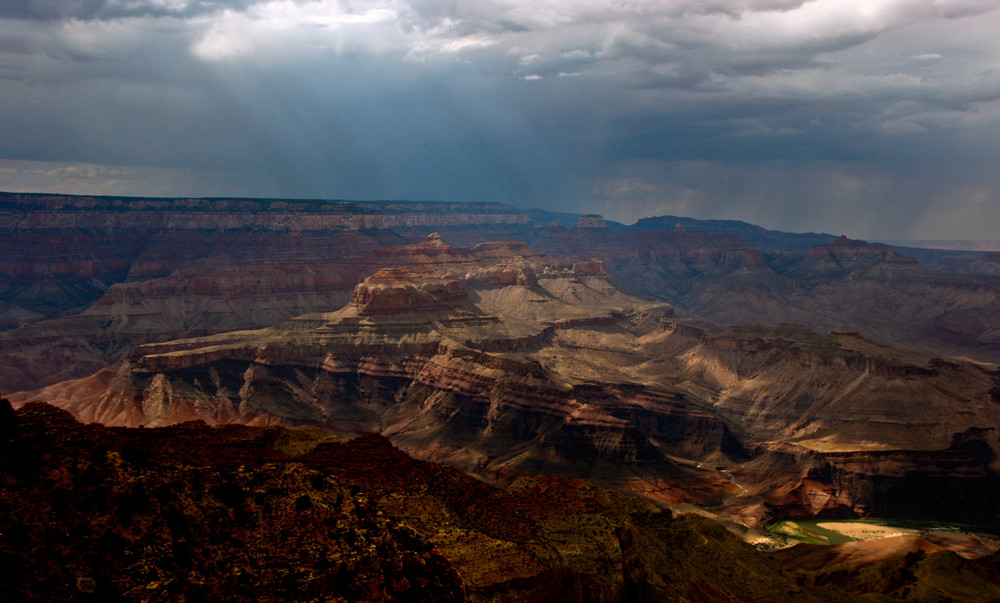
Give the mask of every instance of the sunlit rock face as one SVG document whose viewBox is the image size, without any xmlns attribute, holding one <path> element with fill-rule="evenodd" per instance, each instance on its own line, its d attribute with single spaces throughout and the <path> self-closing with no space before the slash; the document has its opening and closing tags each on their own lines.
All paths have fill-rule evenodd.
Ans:
<svg viewBox="0 0 1000 603">
<path fill-rule="evenodd" d="M 851 325 L 867 338 L 899 346 L 924 349 L 939 354 L 964 356 L 987 362 L 1000 362 L 1000 288 L 994 279 L 973 274 L 950 274 L 917 262 L 913 257 L 886 245 L 820 235 L 794 235 L 734 227 L 738 234 L 675 228 L 675 222 L 641 222 L 634 227 L 614 229 L 539 227 L 515 231 L 498 226 L 497 236 L 514 236 L 551 256 L 572 261 L 602 258 L 611 283 L 629 294 L 654 297 L 701 318 L 723 324 L 766 324 L 797 323 L 824 332 L 842 325 Z M 442 237 L 465 244 L 475 244 L 485 232 L 443 228 Z M 402 230 L 403 237 L 425 236 L 427 229 Z M 990 259 L 976 256 L 977 265 L 985 265 Z M 939 269 L 947 258 L 938 258 L 932 264 Z M 970 267 L 955 271 L 974 272 Z M 756 241 L 752 245 L 742 235 Z"/>
<path fill-rule="evenodd" d="M 450 302 L 465 302 L 468 298 L 465 281 L 449 276 L 438 277 L 432 274 L 420 275 L 424 278 L 416 278 L 412 272 L 398 269 L 382 269 L 355 287 L 351 302 L 362 316 L 452 309 Z"/>
<path fill-rule="evenodd" d="M 479 265 L 442 263 L 465 278 L 426 269 L 382 269 L 355 287 L 352 302 L 337 312 L 302 316 L 272 328 L 141 346 L 134 357 L 111 378 L 105 391 L 86 400 L 66 401 L 78 416 L 114 424 L 167 424 L 187 419 L 258 424 L 315 424 L 350 436 L 378 430 L 420 456 L 443 460 L 502 480 L 532 472 L 629 478 L 638 475 L 685 474 L 669 457 L 672 453 L 696 458 L 741 453 L 741 445 L 721 419 L 695 407 L 673 393 L 651 389 L 640 383 L 598 382 L 569 370 L 556 373 L 539 361 L 550 340 L 580 330 L 631 338 L 626 330 L 642 312 L 671 313 L 669 309 L 620 294 L 604 280 L 600 264 L 584 264 L 579 271 L 561 265 L 533 266 L 522 258 L 518 267 L 506 251 L 498 264 L 494 246 L 488 246 L 492 258 Z M 441 248 L 449 258 L 457 255 L 432 238 L 409 249 L 417 255 Z M 592 354 L 604 352 L 598 339 Z"/>
</svg>

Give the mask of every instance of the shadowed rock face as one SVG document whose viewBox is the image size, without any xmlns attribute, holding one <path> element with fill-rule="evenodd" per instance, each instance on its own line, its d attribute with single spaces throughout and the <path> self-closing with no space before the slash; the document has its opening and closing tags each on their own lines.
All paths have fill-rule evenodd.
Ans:
<svg viewBox="0 0 1000 603">
<path fill-rule="evenodd" d="M 86 267 L 98 272 L 86 278 L 95 283 L 86 299 L 61 295 L 59 287 L 70 286 L 60 277 L 25 276 L 24 287 L 61 305 L 53 310 L 57 316 L 0 334 L 0 360 L 6 369 L 0 380 L 0 389 L 6 391 L 83 376 L 126 357 L 136 345 L 241 328 L 261 328 L 304 313 L 339 307 L 348 301 L 353 286 L 374 270 L 358 263 L 367 251 L 400 241 L 388 231 L 366 232 L 347 230 L 290 234 L 286 232 L 169 230 L 138 232 L 135 254 L 120 243 L 108 242 L 116 261 L 129 266 L 114 279 L 102 272 L 110 262 L 95 257 Z M 33 270 L 45 265 L 47 256 L 66 257 L 66 262 L 79 262 L 78 257 L 94 257 L 98 252 L 93 245 L 76 243 L 29 258 Z M 78 235 L 90 241 L 108 238 L 102 233 L 82 230 Z M 69 304 L 81 306 L 70 312 Z"/>
<path fill-rule="evenodd" d="M 431 203 L 366 203 L 231 199 L 139 199 L 0 193 L 0 216 L 5 234 L 0 255 L 0 329 L 11 330 L 0 334 L 0 391 L 9 392 L 84 376 L 127 357 L 136 345 L 244 328 L 261 328 L 305 313 L 331 310 L 349 301 L 353 286 L 380 268 L 398 265 L 379 255 L 363 260 L 370 251 L 405 242 L 390 228 L 444 226 L 474 228 L 485 225 L 524 224 L 528 218 L 508 207 L 493 204 Z"/>
<path fill-rule="evenodd" d="M 998 522 L 1000 488 L 996 469 L 965 452 L 954 449 L 917 451 L 907 450 L 864 452 L 821 453 L 782 446 L 769 445 L 758 451 L 754 459 L 733 471 L 733 477 L 751 493 L 729 499 L 724 505 L 731 515 L 744 518 L 748 523 L 755 524 L 760 521 L 745 511 L 762 504 L 766 516 L 799 519 L 815 518 L 889 517 L 900 519 L 933 520 L 982 525 Z"/>
<path fill-rule="evenodd" d="M 315 428 L 219 426 L 190 422 L 162 428 L 128 429 L 79 424 L 65 412 L 43 404 L 29 404 L 16 412 L 0 399 L 0 564 L 0 587 L 10 599 L 72 600 L 205 599 L 394 601 L 706 601 L 864 601 L 879 593 L 905 599 L 981 601 L 997 597 L 997 553 L 954 554 L 947 536 L 908 536 L 828 547 L 799 545 L 764 556 L 709 519 L 673 513 L 643 498 L 618 494 L 581 480 L 524 477 L 502 490 L 447 467 L 411 458 L 374 433 L 345 442 Z"/>
<path fill-rule="evenodd" d="M 841 238 L 806 251 L 776 251 L 765 254 L 732 235 L 695 232 L 611 232 L 583 230 L 554 233 L 530 241 L 533 246 L 555 257 L 577 258 L 595 256 L 605 259 L 610 282 L 626 292 L 658 298 L 701 318 L 721 324 L 764 324 L 799 323 L 824 332 L 841 325 L 853 325 L 866 337 L 896 345 L 928 349 L 941 353 L 965 355 L 989 362 L 1000 361 L 1000 288 L 995 279 L 945 274 L 926 267 L 884 245 Z"/>
<path fill-rule="evenodd" d="M 508 491 L 491 486 L 446 467 L 413 460 L 374 434 L 341 444 L 319 430 L 232 426 L 212 428 L 197 422 L 156 429 L 117 429 L 80 425 L 63 411 L 33 403 L 15 413 L 2 401 L 0 443 L 0 561 L 6 569 L 0 580 L 5 595 L 15 599 L 78 600 L 184 599 L 405 601 L 615 601 L 666 600 L 823 601 L 844 593 L 795 585 L 765 557 L 711 521 L 691 516 L 676 517 L 647 500 L 623 496 L 580 481 L 524 478 Z"/>
<path fill-rule="evenodd" d="M 312 600 L 338 595 L 350 600 L 466 601 L 465 586 L 447 559 L 404 523 L 384 516 L 378 506 L 325 471 L 289 462 L 297 444 L 315 444 L 328 436 L 292 431 L 210 430 L 201 423 L 139 433 L 82 426 L 60 410 L 31 404 L 6 421 L 7 432 L 0 444 L 0 504 L 5 508 L 0 524 L 0 560 L 5 568 L 1 587 L 11 600 L 52 600 L 225 599 L 269 601 Z"/>
</svg>

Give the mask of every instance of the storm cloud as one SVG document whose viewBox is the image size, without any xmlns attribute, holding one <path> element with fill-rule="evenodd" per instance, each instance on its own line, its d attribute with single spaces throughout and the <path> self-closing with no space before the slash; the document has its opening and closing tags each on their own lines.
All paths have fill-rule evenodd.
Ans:
<svg viewBox="0 0 1000 603">
<path fill-rule="evenodd" d="M 1000 56 L 1000 6 L 993 0 L 747 0 L 616 2 L 597 0 L 526 1 L 168 0 L 28 0 L 21 15 L 4 15 L 8 82 L 19 104 L 13 149 L 3 148 L 14 189 L 70 193 L 499 201 L 525 207 L 598 212 L 623 221 L 664 213 L 742 219 L 786 230 L 819 230 L 870 238 L 996 238 L 1000 225 Z"/>
</svg>

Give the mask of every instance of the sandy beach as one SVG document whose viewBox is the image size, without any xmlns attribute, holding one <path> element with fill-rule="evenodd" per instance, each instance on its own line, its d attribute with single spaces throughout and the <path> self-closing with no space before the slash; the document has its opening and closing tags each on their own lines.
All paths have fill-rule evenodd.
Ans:
<svg viewBox="0 0 1000 603">
<path fill-rule="evenodd" d="M 837 532 L 854 539 L 861 540 L 870 540 L 905 535 L 912 535 L 919 534 L 919 530 L 904 528 L 884 526 L 872 524 L 852 522 L 826 522 L 817 524 L 818 527 Z"/>
</svg>

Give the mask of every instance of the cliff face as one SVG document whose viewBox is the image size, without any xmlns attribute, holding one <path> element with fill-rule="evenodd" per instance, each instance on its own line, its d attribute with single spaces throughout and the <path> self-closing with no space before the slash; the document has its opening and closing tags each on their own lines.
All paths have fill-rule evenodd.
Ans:
<svg viewBox="0 0 1000 603">
<path fill-rule="evenodd" d="M 947 449 L 956 434 L 973 427 L 1000 425 L 1000 405 L 992 393 L 1000 382 L 1000 372 L 965 362 L 949 361 L 928 354 L 874 343 L 845 328 L 822 336 L 798 324 L 774 327 L 709 327 L 664 320 L 658 330 L 640 340 L 651 360 L 641 367 L 651 380 L 683 381 L 678 387 L 699 398 L 761 440 L 780 440 L 819 450 Z"/>
<path fill-rule="evenodd" d="M 35 271 L 20 284 L 11 284 L 54 300 L 50 310 L 58 314 L 67 310 L 66 305 L 81 303 L 84 307 L 0 334 L 0 352 L 4 366 L 11 367 L 0 380 L 0 389 L 7 391 L 78 377 L 119 360 L 138 344 L 240 328 L 260 328 L 300 314 L 338 307 L 349 299 L 351 288 L 367 274 L 358 262 L 366 252 L 398 239 L 387 232 L 365 233 L 358 231 L 314 232 L 285 236 L 271 232 L 156 231 L 135 233 L 136 249 L 123 249 L 113 242 L 108 244 L 110 257 L 81 260 L 96 255 L 100 250 L 87 244 L 103 237 L 94 232 L 80 231 L 74 239 L 80 246 L 61 246 L 51 252 L 76 269 L 93 271 L 86 278 L 92 287 L 72 298 L 62 295 L 66 285 L 61 277 L 36 274 L 53 258 L 43 254 L 14 258 Z M 37 314 L 46 308 L 26 302 Z M 120 265 L 126 267 L 113 275 L 106 271 Z M 12 299 L 23 300 L 24 294 L 17 294 Z M 116 232 L 119 239 L 128 235 Z"/>
<path fill-rule="evenodd" d="M 840 238 L 807 250 L 764 252 L 735 236 L 694 230 L 628 231 L 589 215 L 576 229 L 534 225 L 504 206 L 457 204 L 364 204 L 244 200 L 134 200 L 7 195 L 2 205 L 12 247 L 2 258 L 6 325 L 22 324 L 0 335 L 0 391 L 24 390 L 15 400 L 48 399 L 86 420 L 116 425 L 159 425 L 198 418 L 210 423 L 313 424 L 353 435 L 376 430 L 416 455 L 443 461 L 504 484 L 525 473 L 587 476 L 663 499 L 714 505 L 751 523 L 777 514 L 874 513 L 946 515 L 956 508 L 970 510 L 962 518 L 992 519 L 998 507 L 996 488 L 1000 386 L 995 368 L 875 343 L 871 338 L 991 359 L 1000 310 L 995 282 L 933 271 L 885 246 Z M 717 327 L 693 321 L 692 316 L 726 323 L 797 322 L 801 325 Z M 946 493 L 941 501 L 912 496 L 923 487 Z M 480 242 L 495 233 L 521 237 L 537 248 L 512 240 Z M 986 430 L 960 445 L 955 438 L 976 428 Z M 452 237 L 475 244 L 452 247 Z"/>
<path fill-rule="evenodd" d="M 668 392 L 650 391 L 638 382 L 596 386 L 569 371 L 554 373 L 538 361 L 551 340 L 578 329 L 621 331 L 630 321 L 628 314 L 651 305 L 617 293 L 602 279 L 600 266 L 592 263 L 573 268 L 534 265 L 535 252 L 519 259 L 493 245 L 470 250 L 492 258 L 471 271 L 468 262 L 442 262 L 437 273 L 425 268 L 378 271 L 355 288 L 352 303 L 338 312 L 304 316 L 268 329 L 142 346 L 114 377 L 104 376 L 107 389 L 51 388 L 37 395 L 58 399 L 79 417 L 111 424 L 167 424 L 188 419 L 255 424 L 314 424 L 348 435 L 380 431 L 413 453 L 505 480 L 522 473 L 547 473 L 617 478 L 636 474 L 659 475 L 691 473 L 668 459 L 668 455 L 702 458 L 717 454 L 739 454 L 740 445 L 723 421 Z M 468 256 L 433 238 L 409 248 L 414 254 L 448 258 Z"/>
<path fill-rule="evenodd" d="M 372 248 L 400 242 L 388 229 L 395 227 L 438 226 L 461 227 L 528 223 L 527 217 L 507 207 L 494 204 L 428 203 L 423 204 L 326 202 L 237 199 L 155 199 L 88 197 L 5 193 L 0 197 L 1 227 L 8 236 L 0 263 L 0 293 L 4 294 L 0 324 L 9 328 L 83 307 L 99 299 L 112 284 L 124 284 L 106 301 L 163 294 L 198 297 L 210 294 L 215 282 L 221 289 L 218 293 L 231 299 L 253 297 L 250 290 L 271 287 L 276 295 L 327 295 L 332 291 L 347 291 L 366 274 L 353 270 L 351 262 Z M 159 279 L 142 290 L 131 289 L 128 284 Z M 295 310 L 306 311 L 308 302 L 303 300 Z"/>
<path fill-rule="evenodd" d="M 6 237 L 0 260 L 0 337 L 0 391 L 11 392 L 80 377 L 125 358 L 136 345 L 241 328 L 260 328 L 309 312 L 328 311 L 346 304 L 356 283 L 382 267 L 448 262 L 440 253 L 418 257 L 408 250 L 401 265 L 391 251 L 382 255 L 372 252 L 404 241 L 389 227 L 433 227 L 437 225 L 458 228 L 524 224 L 528 218 L 507 207 L 493 204 L 429 203 L 424 204 L 323 202 L 232 199 L 125 199 L 6 194 L 0 200 Z M 486 254 L 517 254 L 509 244 L 482 250 Z M 467 257 L 449 259 L 467 263 L 478 261 L 470 251 Z"/>
<path fill-rule="evenodd" d="M 231 230 L 304 231 L 382 229 L 400 226 L 461 226 L 495 224 L 525 224 L 530 220 L 517 210 L 501 204 L 429 202 L 424 203 L 325 201 L 231 198 L 157 198 L 97 197 L 19 193 L 3 193 L 3 228 L 17 230 L 62 229 L 95 229 L 109 232 L 123 230 Z"/>
<path fill-rule="evenodd" d="M 997 523 L 999 508 L 996 502 L 999 494 L 996 465 L 967 449 L 955 447 L 931 450 L 900 450 L 823 452 L 777 443 L 770 443 L 755 449 L 755 458 L 731 473 L 745 489 L 743 493 L 725 502 L 724 507 L 733 515 L 752 525 L 759 525 L 762 517 L 802 519 L 817 518 L 885 517 L 898 519 L 931 520 L 979 525 Z M 978 440 L 976 448 L 995 450 L 997 445 Z"/>
<path fill-rule="evenodd" d="M 718 327 L 676 318 L 671 308 L 626 296 L 609 284 L 603 263 L 560 264 L 521 245 L 497 244 L 455 249 L 433 235 L 421 243 L 376 253 L 412 259 L 411 267 L 379 270 L 356 286 L 350 304 L 335 312 L 305 315 L 265 329 L 143 345 L 117 371 L 15 397 L 18 402 L 39 397 L 59 404 L 84 420 L 120 425 L 160 425 L 195 419 L 216 423 L 316 425 L 350 436 L 377 430 L 413 455 L 448 463 L 504 484 L 524 473 L 587 477 L 663 499 L 715 506 L 752 524 L 777 515 L 871 514 L 947 516 L 990 521 L 1000 509 L 994 451 L 1000 449 L 996 431 L 987 429 L 959 447 L 956 437 L 980 426 L 1000 425 L 999 375 L 977 365 L 876 344 L 845 328 L 822 336 L 801 325 Z M 947 494 L 939 501 L 911 496 L 930 484 Z M 975 497 L 983 503 L 973 507 L 960 501 Z"/>
<path fill-rule="evenodd" d="M 0 225 L 5 231 L 0 274 L 0 392 L 13 392 L 82 377 L 125 358 L 139 344 L 241 329 L 265 327 L 304 313 L 331 311 L 349 301 L 353 286 L 378 269 L 423 264 L 474 264 L 484 254 L 523 256 L 526 244 L 568 264 L 600 259 L 610 282 L 627 293 L 656 298 L 700 318 L 725 324 L 795 322 L 824 331 L 847 323 L 871 339 L 990 361 L 1000 360 L 1000 290 L 992 280 L 973 276 L 950 276 L 924 267 L 886 247 L 818 235 L 787 236 L 744 225 L 675 219 L 645 221 L 632 228 L 605 224 L 599 216 L 585 216 L 580 228 L 569 229 L 532 223 L 525 213 L 497 204 L 429 203 L 369 203 L 236 199 L 139 199 L 17 194 L 0 194 Z M 406 242 L 418 243 L 435 230 L 455 246 L 449 254 L 421 258 L 397 248 Z M 505 238 L 491 249 L 473 251 L 480 242 Z M 805 252 L 806 243 L 824 243 Z"/>
<path fill-rule="evenodd" d="M 841 325 L 852 325 L 866 337 L 895 345 L 919 348 L 952 355 L 962 355 L 988 362 L 1000 361 L 1000 286 L 990 277 L 946 274 L 927 267 L 885 245 L 853 241 L 843 237 L 805 251 L 785 250 L 765 253 L 730 234 L 685 231 L 615 232 L 590 229 L 573 230 L 541 229 L 528 241 L 535 247 L 555 257 L 604 258 L 610 282 L 630 294 L 654 297 L 706 320 L 723 324 L 804 324 L 816 330 L 827 331 Z"/>
<path fill-rule="evenodd" d="M 801 326 L 713 328 L 664 321 L 658 331 L 641 339 L 652 360 L 641 367 L 649 379 L 676 389 L 733 422 L 752 441 L 750 461 L 729 473 L 741 491 L 722 505 L 730 514 L 753 526 L 768 517 L 895 517 L 990 523 L 1000 518 L 997 452 L 1000 448 L 1000 406 L 997 395 L 1000 373 L 973 365 L 872 343 L 845 329 L 821 336 Z"/>
</svg>

